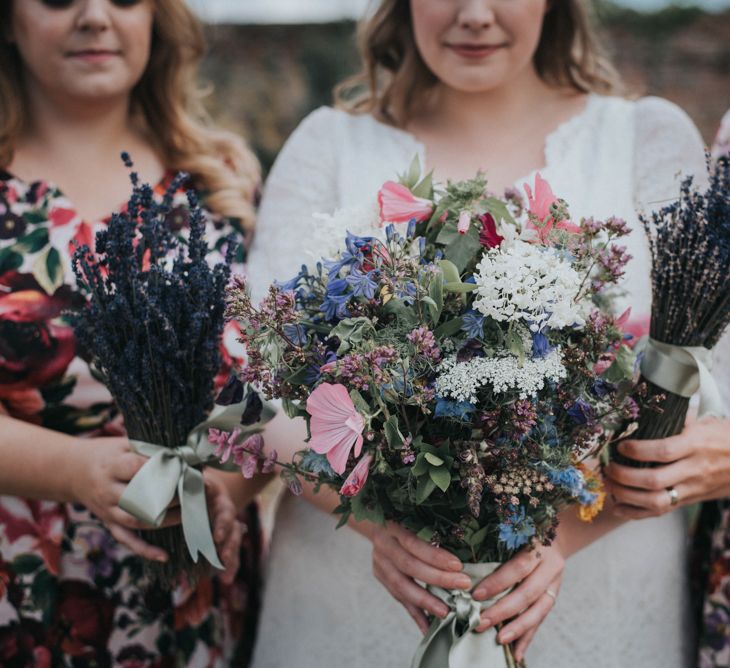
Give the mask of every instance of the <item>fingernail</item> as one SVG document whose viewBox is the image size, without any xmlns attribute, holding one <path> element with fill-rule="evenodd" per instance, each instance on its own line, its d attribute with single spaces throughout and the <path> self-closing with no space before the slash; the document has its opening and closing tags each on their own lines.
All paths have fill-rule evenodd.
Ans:
<svg viewBox="0 0 730 668">
<path fill-rule="evenodd" d="M 492 627 L 492 621 L 488 618 L 483 618 L 481 624 L 482 630 L 486 630 Z"/>
<path fill-rule="evenodd" d="M 460 576 L 455 579 L 456 585 L 459 588 L 467 589 L 471 588 L 472 584 L 471 580 L 468 576 Z"/>
<path fill-rule="evenodd" d="M 513 640 L 515 634 L 511 631 L 508 631 L 501 634 L 500 635 L 498 639 L 500 643 L 505 644 L 507 644 Z"/>
<path fill-rule="evenodd" d="M 458 560 L 450 560 L 448 564 L 448 567 L 452 570 L 456 571 L 460 571 L 464 568 L 463 567 L 462 563 Z"/>
<path fill-rule="evenodd" d="M 166 563 L 167 561 L 167 556 L 165 555 L 157 555 L 155 558 L 155 560 L 161 563 Z"/>
<path fill-rule="evenodd" d="M 448 615 L 448 609 L 446 608 L 439 608 L 437 612 L 437 616 L 443 619 Z"/>
<path fill-rule="evenodd" d="M 475 600 L 483 600 L 487 598 L 487 594 L 486 590 L 482 589 L 477 589 L 472 595 Z"/>
</svg>

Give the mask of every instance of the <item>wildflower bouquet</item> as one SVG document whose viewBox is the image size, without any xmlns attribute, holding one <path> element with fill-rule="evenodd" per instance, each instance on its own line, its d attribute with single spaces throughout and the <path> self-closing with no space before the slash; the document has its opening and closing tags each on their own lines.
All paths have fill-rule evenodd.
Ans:
<svg viewBox="0 0 730 668">
<path fill-rule="evenodd" d="M 240 322 L 249 362 L 241 377 L 270 397 L 281 398 L 288 415 L 306 419 L 310 435 L 308 445 L 282 473 L 296 492 L 300 476 L 338 490 L 340 525 L 349 520 L 393 520 L 461 558 L 476 582 L 526 545 L 548 545 L 554 537 L 560 510 L 575 503 L 589 520 L 600 510 L 604 498 L 599 478 L 586 463 L 612 438 L 613 429 L 637 411 L 631 397 L 633 362 L 631 351 L 623 345 L 622 320 L 610 311 L 609 291 L 619 281 L 628 256 L 614 241 L 628 232 L 623 220 L 571 222 L 566 203 L 554 197 L 548 184 L 537 176 L 534 195 L 527 187 L 529 206 L 526 212 L 516 191 L 501 199 L 488 195 L 484 177 L 452 183 L 437 192 L 415 163 L 406 177 L 381 187 L 368 234 L 347 234 L 344 248 L 335 256 L 274 285 L 258 307 L 251 303 L 243 279 L 235 279 L 228 295 L 228 314 Z M 453 614 L 445 621 L 436 620 L 413 666 L 442 665 L 444 632 L 452 624 L 459 643 L 477 643 L 478 665 L 514 665 L 511 653 L 470 632 L 480 605 L 472 600 L 472 625 Z M 242 444 L 237 453 L 252 474 L 251 458 L 261 455 Z M 610 365 L 600 364 L 608 352 L 615 359 Z M 448 605 L 455 606 L 453 592 L 445 594 Z"/>
<path fill-rule="evenodd" d="M 167 585 L 174 583 L 181 572 L 194 578 L 208 568 L 199 558 L 200 552 L 211 565 L 221 568 L 211 536 L 201 466 L 213 460 L 213 447 L 207 440 L 208 426 L 234 427 L 241 417 L 240 405 L 214 408 L 214 381 L 221 368 L 220 343 L 224 325 L 225 291 L 236 246 L 230 239 L 223 240 L 224 260 L 213 266 L 208 264 L 204 214 L 193 192 L 189 190 L 189 236 L 176 236 L 169 221 L 173 196 L 181 187 L 186 175 L 175 177 L 161 202 L 155 199 L 151 188 L 140 183 L 132 172 L 133 193 L 125 211 L 114 215 L 106 228 L 96 234 L 95 251 L 85 246 L 76 249 L 73 268 L 80 285 L 90 295 L 86 306 L 72 316 L 78 342 L 114 398 L 122 414 L 133 449 L 150 458 L 128 486 L 119 505 L 150 526 L 161 524 L 171 500 L 177 495 L 181 503 L 182 526 L 141 532 L 146 541 L 164 548 L 171 557 L 166 564 L 146 562 L 147 574 Z M 133 166 L 125 154 L 125 164 Z"/>
</svg>

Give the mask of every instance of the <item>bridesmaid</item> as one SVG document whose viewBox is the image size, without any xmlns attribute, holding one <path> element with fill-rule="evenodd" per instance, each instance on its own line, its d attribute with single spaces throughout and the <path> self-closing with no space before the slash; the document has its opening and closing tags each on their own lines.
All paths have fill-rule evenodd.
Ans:
<svg viewBox="0 0 730 668">
<path fill-rule="evenodd" d="M 0 9 L 0 285 L 0 666 L 211 666 L 231 663 L 237 639 L 244 638 L 236 665 L 244 665 L 255 625 L 259 594 L 260 531 L 255 507 L 247 509 L 244 546 L 236 508 L 245 508 L 242 476 L 206 472 L 216 540 L 227 571 L 192 588 L 181 587 L 171 593 L 151 588 L 142 581 L 143 558 L 165 560 L 169 555 L 143 542 L 133 531 L 141 525 L 116 506 L 122 490 L 145 460 L 132 452 L 109 394 L 92 375 L 62 314 L 82 298 L 75 286 L 69 260 L 75 243 L 88 243 L 130 193 L 129 177 L 118 155 L 124 149 L 132 155 L 141 177 L 161 196 L 176 170 L 188 171 L 209 212 L 209 233 L 214 241 L 233 230 L 247 237 L 254 223 L 253 199 L 259 175 L 254 158 L 238 139 L 205 125 L 194 79 L 204 44 L 200 25 L 182 0 L 1 0 Z M 184 235 L 188 215 L 182 191 L 169 217 L 170 226 Z"/>
</svg>

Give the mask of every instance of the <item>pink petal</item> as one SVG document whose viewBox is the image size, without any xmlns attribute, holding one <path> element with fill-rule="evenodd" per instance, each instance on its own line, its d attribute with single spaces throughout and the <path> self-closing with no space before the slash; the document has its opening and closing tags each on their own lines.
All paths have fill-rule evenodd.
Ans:
<svg viewBox="0 0 730 668">
<path fill-rule="evenodd" d="M 356 495 L 361 491 L 367 480 L 369 473 L 369 468 L 373 458 L 372 454 L 368 453 L 359 461 L 345 481 L 340 490 L 340 494 L 351 497 Z"/>
<path fill-rule="evenodd" d="M 459 215 L 457 226 L 458 233 L 463 235 L 467 233 L 469 229 L 471 221 L 471 215 L 469 211 L 463 210 Z"/>
<path fill-rule="evenodd" d="M 412 218 L 419 222 L 426 219 L 431 213 L 434 205 L 428 200 L 414 196 L 408 188 L 401 184 L 389 180 L 383 185 L 378 194 L 378 200 L 382 222 L 409 222 Z"/>
</svg>

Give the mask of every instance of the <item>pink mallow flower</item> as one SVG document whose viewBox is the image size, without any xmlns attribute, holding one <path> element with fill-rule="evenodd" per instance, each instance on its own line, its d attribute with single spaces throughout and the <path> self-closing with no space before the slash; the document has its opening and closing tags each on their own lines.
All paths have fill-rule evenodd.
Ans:
<svg viewBox="0 0 730 668">
<path fill-rule="evenodd" d="M 355 456 L 359 456 L 363 445 L 364 420 L 356 410 L 346 388 L 340 384 L 324 383 L 317 387 L 307 400 L 307 410 L 312 417 L 310 423 L 311 439 L 309 445 L 317 454 L 325 454 L 334 471 L 340 474 L 344 473 L 351 450 L 355 447 Z"/>
<path fill-rule="evenodd" d="M 209 428 L 208 433 L 208 439 L 211 444 L 215 446 L 214 456 L 218 458 L 223 463 L 227 462 L 231 455 L 237 440 L 241 433 L 241 429 L 236 429 L 232 432 L 223 431 L 213 428 Z"/>
<path fill-rule="evenodd" d="M 367 453 L 359 461 L 345 481 L 340 490 L 340 494 L 344 496 L 351 497 L 355 496 L 361 491 L 367 480 L 369 472 L 369 468 L 373 458 L 372 453 Z"/>
<path fill-rule="evenodd" d="M 552 205 L 558 202 L 548 182 L 537 173 L 535 177 L 535 188 L 534 195 L 529 185 L 524 184 L 524 188 L 528 198 L 529 212 L 542 222 L 542 226 L 538 226 L 533 223 L 528 223 L 528 229 L 533 229 L 537 231 L 540 241 L 545 244 L 553 228 L 563 230 L 572 233 L 580 233 L 580 227 L 566 220 L 556 222 L 552 219 L 550 209 Z"/>
<path fill-rule="evenodd" d="M 380 215 L 382 223 L 396 223 L 409 222 L 414 219 L 418 222 L 425 220 L 430 216 L 433 210 L 433 203 L 426 199 L 414 196 L 406 186 L 389 180 L 382 187 L 378 193 L 378 201 L 380 209 Z"/>
</svg>

